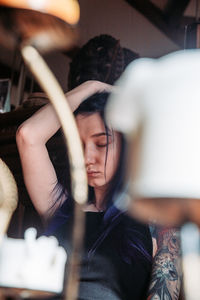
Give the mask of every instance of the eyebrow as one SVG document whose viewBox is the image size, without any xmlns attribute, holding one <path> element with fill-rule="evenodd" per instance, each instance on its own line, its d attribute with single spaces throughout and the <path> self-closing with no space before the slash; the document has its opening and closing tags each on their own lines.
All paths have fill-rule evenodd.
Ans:
<svg viewBox="0 0 200 300">
<path fill-rule="evenodd" d="M 92 137 L 108 136 L 111 136 L 111 134 L 104 132 L 99 132 L 101 133 L 93 134 Z"/>
</svg>

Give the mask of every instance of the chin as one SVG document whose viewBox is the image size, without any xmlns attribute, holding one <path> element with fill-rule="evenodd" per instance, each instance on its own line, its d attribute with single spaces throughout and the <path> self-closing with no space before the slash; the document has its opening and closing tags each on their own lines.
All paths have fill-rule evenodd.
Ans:
<svg viewBox="0 0 200 300">
<path fill-rule="evenodd" d="M 89 186 L 94 188 L 96 187 L 100 187 L 103 186 L 96 183 L 92 182 L 88 182 L 88 184 Z"/>
<path fill-rule="evenodd" d="M 88 185 L 91 187 L 96 188 L 105 188 L 107 185 L 108 184 L 103 181 L 104 182 L 100 182 L 88 181 Z"/>
<path fill-rule="evenodd" d="M 105 185 L 105 183 L 100 182 L 96 180 L 88 180 L 88 185 L 91 187 L 101 187 Z"/>
</svg>

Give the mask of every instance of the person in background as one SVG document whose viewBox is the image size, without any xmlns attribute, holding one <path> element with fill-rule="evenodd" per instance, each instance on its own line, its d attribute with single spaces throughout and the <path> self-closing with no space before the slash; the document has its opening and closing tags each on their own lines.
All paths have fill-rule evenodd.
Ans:
<svg viewBox="0 0 200 300">
<path fill-rule="evenodd" d="M 87 81 L 68 93 L 67 100 L 75 116 L 84 151 L 85 164 L 88 178 L 89 192 L 88 201 L 84 208 L 86 215 L 86 223 L 83 256 L 82 256 L 79 290 L 79 299 L 110 299 L 114 300 L 121 299 L 136 299 L 140 300 L 146 298 L 151 269 L 152 257 L 152 241 L 150 231 L 148 226 L 132 219 L 124 212 L 120 211 L 115 204 L 114 198 L 123 191 L 123 183 L 125 168 L 125 142 L 123 136 L 108 126 L 104 120 L 104 110 L 109 94 L 104 92 L 110 89 L 109 85 L 96 81 Z M 46 234 L 56 236 L 62 246 L 66 248 L 68 254 L 70 254 L 73 213 L 73 200 L 67 186 L 60 185 L 46 148 L 46 142 L 58 129 L 60 125 L 53 108 L 48 104 L 27 120 L 19 128 L 17 134 L 17 143 L 21 160 L 25 183 L 32 201 L 39 214 L 50 223 L 47 227 Z"/>
<path fill-rule="evenodd" d="M 71 63 L 69 78 L 69 89 L 76 88 L 67 93 L 67 98 L 72 110 L 75 111 L 77 123 L 84 147 L 86 165 L 90 189 L 88 204 L 85 209 L 89 217 L 86 223 L 86 233 L 93 227 L 98 230 L 86 234 L 85 247 L 85 254 L 82 265 L 98 267 L 89 273 L 82 269 L 82 279 L 80 287 L 80 295 L 86 297 L 82 299 L 100 299 L 104 297 L 108 299 L 152 299 L 178 299 L 180 286 L 179 239 L 176 229 L 151 228 L 153 244 L 151 240 L 148 227 L 136 221 L 132 220 L 113 205 L 113 200 L 123 187 L 124 147 L 123 137 L 106 125 L 102 116 L 107 96 L 98 93 L 111 90 L 110 86 L 101 82 L 112 84 L 118 79 L 129 62 L 139 56 L 127 49 L 121 48 L 119 41 L 107 35 L 102 35 L 89 41 L 80 51 Z M 53 232 L 58 236 L 60 241 L 64 241 L 62 234 L 64 228 L 70 228 L 71 217 L 73 213 L 72 201 L 69 190 L 58 179 L 66 176 L 58 176 L 51 163 L 45 146 L 48 139 L 59 129 L 60 125 L 53 111 L 51 105 L 47 105 L 20 126 L 17 135 L 17 142 L 21 159 L 25 181 L 30 196 L 39 214 L 48 219 L 54 216 L 48 227 L 49 233 Z M 154 255 L 150 288 L 147 294 L 147 288 L 150 277 L 152 250 Z M 88 152 L 96 154 L 95 163 L 87 162 Z M 101 264 L 105 265 L 104 273 L 100 275 L 97 271 Z M 95 106 L 102 101 L 104 103 L 100 110 L 95 111 Z M 93 138 L 93 128 L 98 131 L 95 142 Z M 112 269 L 119 257 L 118 270 Z M 98 161 L 101 171 L 95 170 Z M 117 184 L 113 186 L 114 178 L 118 178 Z M 111 274 L 111 281 L 107 279 L 106 274 Z M 112 262 L 111 254 L 116 253 Z M 92 275 L 99 279 L 95 281 Z M 90 122 L 88 118 L 93 118 Z M 103 290 L 105 294 L 99 292 Z M 124 239 L 120 239 L 123 235 Z M 105 256 L 109 258 L 105 260 Z"/>
<path fill-rule="evenodd" d="M 89 40 L 79 51 L 72 61 L 70 66 L 70 70 L 68 78 L 68 85 L 70 90 L 87 80 L 98 80 L 113 85 L 115 82 L 121 75 L 130 62 L 140 57 L 139 54 L 121 46 L 120 41 L 109 35 L 104 34 L 95 37 Z M 152 269 L 152 273 L 149 287 L 148 300 L 157 298 L 161 300 L 169 298 L 175 300 L 179 298 L 182 274 L 180 256 L 181 258 L 180 247 L 180 242 L 179 229 L 175 228 L 164 228 L 157 226 L 151 224 L 150 228 L 153 240 L 155 252 Z"/>
</svg>

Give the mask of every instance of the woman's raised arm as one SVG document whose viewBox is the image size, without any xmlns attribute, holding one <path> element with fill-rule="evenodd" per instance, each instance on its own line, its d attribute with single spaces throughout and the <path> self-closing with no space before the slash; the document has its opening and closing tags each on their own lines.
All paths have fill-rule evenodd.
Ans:
<svg viewBox="0 0 200 300">
<path fill-rule="evenodd" d="M 46 142 L 55 134 L 60 127 L 60 123 L 54 110 L 51 104 L 47 104 L 39 110 L 31 117 L 21 124 L 17 131 L 16 139 L 21 161 L 25 184 L 31 199 L 36 209 L 41 216 L 50 217 L 48 216 L 54 212 L 51 209 L 55 201 L 53 192 L 54 188 L 57 183 L 57 179 L 55 171 L 50 159 L 46 146 Z M 66 97 L 72 111 L 74 111 L 80 104 L 84 100 L 95 93 L 105 91 L 111 90 L 111 86 L 101 82 L 92 80 L 84 83 L 66 94 Z M 54 206 L 54 210 L 55 210 L 60 203 Z"/>
</svg>

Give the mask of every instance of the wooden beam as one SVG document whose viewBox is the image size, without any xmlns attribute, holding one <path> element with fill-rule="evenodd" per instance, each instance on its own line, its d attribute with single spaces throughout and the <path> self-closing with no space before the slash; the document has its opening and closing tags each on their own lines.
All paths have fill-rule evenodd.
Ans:
<svg viewBox="0 0 200 300">
<path fill-rule="evenodd" d="M 166 18 L 168 22 L 168 24 L 175 26 L 179 25 L 182 17 L 183 17 L 184 12 L 190 1 L 191 0 L 168 0 L 168 1 L 163 11 Z"/>
<path fill-rule="evenodd" d="M 152 1 L 146 0 L 126 0 L 128 3 L 142 14 L 153 24 L 168 37 L 181 48 L 183 48 L 184 44 L 184 30 L 185 29 L 180 26 L 174 26 L 168 23 L 168 20 L 164 12 L 151 2 Z M 182 1 L 187 1 L 185 0 L 179 0 Z M 181 10 L 180 8 L 179 12 L 179 14 Z"/>
</svg>

